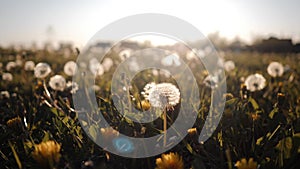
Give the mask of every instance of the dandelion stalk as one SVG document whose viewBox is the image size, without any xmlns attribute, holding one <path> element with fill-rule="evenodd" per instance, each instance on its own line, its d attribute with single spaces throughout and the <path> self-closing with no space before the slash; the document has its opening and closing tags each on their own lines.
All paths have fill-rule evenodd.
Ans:
<svg viewBox="0 0 300 169">
<path fill-rule="evenodd" d="M 166 108 L 164 108 L 163 113 L 164 125 L 163 123 L 164 127 L 163 125 L 164 135 L 164 146 L 166 146 L 167 140 L 167 117 Z"/>
</svg>

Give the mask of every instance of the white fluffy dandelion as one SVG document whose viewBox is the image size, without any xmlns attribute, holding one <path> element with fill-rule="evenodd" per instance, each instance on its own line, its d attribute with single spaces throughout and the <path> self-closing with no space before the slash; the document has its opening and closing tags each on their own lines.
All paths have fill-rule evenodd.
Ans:
<svg viewBox="0 0 300 169">
<path fill-rule="evenodd" d="M 174 85 L 170 83 L 158 83 L 160 84 L 148 83 L 144 88 L 144 92 L 142 93 L 146 99 L 150 102 L 151 106 L 156 107 L 163 108 L 171 108 L 179 103 L 180 99 L 180 92 L 178 88 Z"/>
<path fill-rule="evenodd" d="M 174 85 L 170 83 L 161 83 L 157 84 L 153 83 L 150 83 L 145 85 L 143 94 L 146 100 L 147 99 L 150 103 L 152 107 L 162 108 L 163 112 L 163 118 L 164 124 L 163 122 L 164 138 L 164 146 L 166 146 L 167 140 L 167 114 L 166 110 L 170 110 L 169 109 L 173 110 L 173 107 L 177 105 L 180 101 L 180 92 L 178 88 Z"/>
<path fill-rule="evenodd" d="M 66 81 L 64 77 L 60 75 L 56 75 L 52 77 L 51 77 L 49 82 L 49 86 L 54 90 L 59 91 L 63 91 L 65 89 L 66 85 Z"/>
<path fill-rule="evenodd" d="M 235 63 L 233 61 L 229 60 L 229 61 L 224 62 L 224 66 L 223 64 L 225 71 L 229 72 L 233 70 L 234 68 L 235 70 Z"/>
<path fill-rule="evenodd" d="M 92 58 L 89 62 L 89 68 L 91 72 L 92 72 L 94 76 L 98 76 L 96 75 L 100 76 L 103 75 L 104 71 L 104 69 L 100 62 L 95 58 Z"/>
<path fill-rule="evenodd" d="M 283 75 L 284 71 L 284 67 L 281 63 L 277 62 L 271 62 L 268 67 L 267 70 L 268 74 L 272 76 L 273 77 L 279 77 Z"/>
<path fill-rule="evenodd" d="M 3 73 L 2 76 L 2 80 L 7 81 L 12 81 L 13 79 L 13 75 L 10 73 Z"/>
<path fill-rule="evenodd" d="M 48 76 L 51 72 L 51 67 L 46 63 L 40 62 L 42 63 L 38 63 L 34 69 L 34 74 L 36 78 L 44 78 Z"/>
<path fill-rule="evenodd" d="M 24 70 L 27 71 L 33 71 L 35 67 L 35 63 L 32 61 L 26 61 L 24 65 Z"/>
<path fill-rule="evenodd" d="M 6 66 L 6 70 L 9 71 L 10 71 L 18 65 L 14 62 L 12 61 L 11 61 L 7 63 Z"/>
<path fill-rule="evenodd" d="M 247 90 L 250 90 L 252 92 L 262 90 L 266 85 L 266 79 L 260 74 L 257 73 L 255 74 L 250 75 L 246 78 L 245 83 L 245 84 L 247 88 Z"/>
<path fill-rule="evenodd" d="M 76 73 L 77 65 L 74 61 L 68 61 L 64 66 L 64 73 L 69 76 L 72 76 Z"/>
</svg>

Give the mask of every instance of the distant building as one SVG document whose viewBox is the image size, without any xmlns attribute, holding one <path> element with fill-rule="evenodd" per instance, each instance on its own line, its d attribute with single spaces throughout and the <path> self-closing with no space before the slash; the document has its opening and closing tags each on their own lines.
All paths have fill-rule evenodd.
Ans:
<svg viewBox="0 0 300 169">
<path fill-rule="evenodd" d="M 270 37 L 269 39 L 262 40 L 260 43 L 253 45 L 249 48 L 252 50 L 260 52 L 266 52 L 283 53 L 289 53 L 294 51 L 294 46 L 291 39 L 279 39 L 274 37 Z"/>
</svg>

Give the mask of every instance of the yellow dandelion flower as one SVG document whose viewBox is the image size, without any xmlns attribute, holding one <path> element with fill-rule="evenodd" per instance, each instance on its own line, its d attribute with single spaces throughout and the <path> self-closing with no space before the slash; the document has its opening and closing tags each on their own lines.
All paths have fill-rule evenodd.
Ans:
<svg viewBox="0 0 300 169">
<path fill-rule="evenodd" d="M 192 128 L 188 129 L 188 134 L 191 136 L 197 135 L 197 128 Z"/>
<path fill-rule="evenodd" d="M 142 102 L 141 100 L 141 105 L 142 109 L 147 111 L 148 110 L 149 110 L 151 106 L 149 102 L 144 100 Z"/>
<path fill-rule="evenodd" d="M 151 103 L 150 105 L 149 101 L 145 100 L 143 100 L 139 103 L 137 103 L 137 108 L 144 111 L 148 111 L 151 107 Z"/>
<path fill-rule="evenodd" d="M 154 169 L 183 169 L 184 167 L 183 161 L 181 156 L 180 158 L 180 156 L 176 153 L 172 153 L 172 152 L 168 154 L 162 154 L 162 157 L 156 159 L 156 163 L 157 167 Z"/>
<path fill-rule="evenodd" d="M 236 162 L 235 166 L 239 169 L 257 169 L 257 162 L 254 161 L 253 158 L 250 158 L 248 161 L 244 158 L 240 159 L 242 160 Z"/>
<path fill-rule="evenodd" d="M 35 149 L 33 153 L 32 154 L 33 158 L 38 162 L 38 164 L 45 168 L 53 168 L 54 165 L 58 163 L 61 156 L 60 151 L 61 147 L 62 146 L 54 141 L 47 141 L 39 144 L 35 145 Z"/>
</svg>

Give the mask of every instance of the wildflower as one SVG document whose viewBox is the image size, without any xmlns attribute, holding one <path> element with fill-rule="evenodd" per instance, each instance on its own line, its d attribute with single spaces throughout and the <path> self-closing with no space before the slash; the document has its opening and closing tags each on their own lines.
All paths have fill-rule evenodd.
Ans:
<svg viewBox="0 0 300 169">
<path fill-rule="evenodd" d="M 102 65 L 100 63 L 96 58 L 92 58 L 89 62 L 89 68 L 90 70 L 93 74 L 95 76 L 99 75 L 100 76 L 104 73 L 104 69 Z"/>
<path fill-rule="evenodd" d="M 11 73 L 3 73 L 2 76 L 2 80 L 7 81 L 12 81 L 13 79 L 13 77 Z"/>
<path fill-rule="evenodd" d="M 51 73 L 51 69 L 49 65 L 46 63 L 40 62 L 42 63 L 38 63 L 34 69 L 34 74 L 36 78 L 42 78 L 42 79 L 46 77 Z"/>
<path fill-rule="evenodd" d="M 172 152 L 168 154 L 162 154 L 161 158 L 157 158 L 156 161 L 156 168 L 154 169 L 182 169 L 184 168 L 184 164 L 182 158 L 183 157 L 181 157 L 176 153 L 172 153 Z"/>
<path fill-rule="evenodd" d="M 64 73 L 69 76 L 73 76 L 75 74 L 77 67 L 76 63 L 73 61 L 68 61 L 64 66 Z"/>
<path fill-rule="evenodd" d="M 26 61 L 24 65 L 24 70 L 27 71 L 33 71 L 35 67 L 35 63 L 32 61 Z"/>
<path fill-rule="evenodd" d="M 236 162 L 235 166 L 239 169 L 257 169 L 257 162 L 254 161 L 253 158 L 250 158 L 248 162 L 245 158 L 240 159 L 242 160 Z"/>
<path fill-rule="evenodd" d="M 283 75 L 284 71 L 284 67 L 281 63 L 277 62 L 271 62 L 268 67 L 267 70 L 268 74 L 272 76 L 273 77 L 279 77 Z"/>
<path fill-rule="evenodd" d="M 32 154 L 33 158 L 38 162 L 38 164 L 45 168 L 53 168 L 53 166 L 59 162 L 61 155 L 60 153 L 61 145 L 57 143 L 54 141 L 45 141 L 47 142 L 43 142 L 37 145 L 35 145 L 35 149 L 33 153 Z"/>
<path fill-rule="evenodd" d="M 71 94 L 75 94 L 79 88 L 78 84 L 76 82 L 68 81 L 66 85 L 66 86 L 70 91 Z"/>
<path fill-rule="evenodd" d="M 235 63 L 233 61 L 229 60 L 230 61 L 226 61 L 223 66 L 224 66 L 224 69 L 228 72 L 233 71 L 231 70 L 235 69 Z"/>
<path fill-rule="evenodd" d="M 170 83 L 162 83 L 158 84 L 150 83 L 144 87 L 144 97 L 150 102 L 151 106 L 156 107 L 167 108 L 171 108 L 179 103 L 180 99 L 180 92 L 178 88 L 174 85 Z"/>
<path fill-rule="evenodd" d="M 10 71 L 17 66 L 15 62 L 11 61 L 7 63 L 6 66 L 6 70 L 9 71 Z"/>
<path fill-rule="evenodd" d="M 66 81 L 64 77 L 60 75 L 54 75 L 56 76 L 51 77 L 49 83 L 49 85 L 53 90 L 62 91 L 65 89 L 66 85 Z"/>
<path fill-rule="evenodd" d="M 165 66 L 172 66 L 172 65 L 176 66 L 180 66 L 181 64 L 179 57 L 179 55 L 175 53 L 170 55 L 169 55 L 163 58 L 162 60 L 162 64 Z"/>
<path fill-rule="evenodd" d="M 266 86 L 266 79 L 260 74 L 257 73 L 255 74 L 250 75 L 246 78 L 245 83 L 247 90 L 250 90 L 252 92 L 256 91 L 261 90 Z"/>
</svg>

